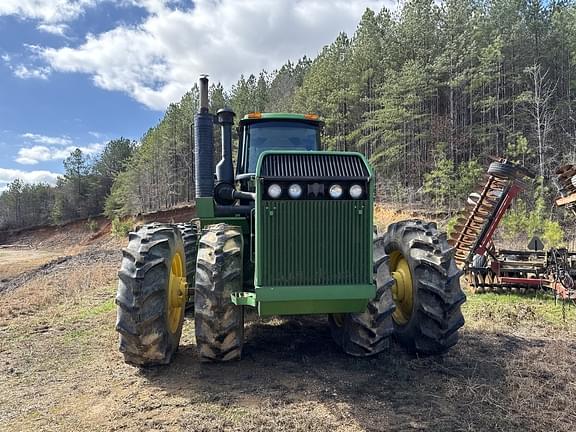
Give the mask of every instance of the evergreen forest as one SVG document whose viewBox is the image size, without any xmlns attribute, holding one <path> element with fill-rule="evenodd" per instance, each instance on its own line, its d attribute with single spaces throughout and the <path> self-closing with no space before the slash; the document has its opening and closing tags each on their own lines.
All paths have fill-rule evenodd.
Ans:
<svg viewBox="0 0 576 432">
<path fill-rule="evenodd" d="M 341 33 L 315 57 L 289 61 L 276 70 L 243 75 L 228 90 L 218 83 L 218 76 L 211 76 L 210 100 L 213 112 L 224 106 L 231 106 L 238 118 L 252 111 L 319 113 L 325 121 L 323 144 L 325 149 L 359 151 L 367 156 L 377 172 L 378 199 L 386 203 L 411 204 L 453 212 L 460 208 L 492 156 L 508 157 L 535 171 L 537 181 L 512 214 L 549 219 L 556 188 L 553 181 L 555 169 L 565 163 L 576 163 L 576 2 L 529 0 L 406 0 L 395 10 L 365 11 L 353 35 Z M 161 120 L 150 128 L 137 140 L 122 138 L 110 141 L 101 155 L 91 160 L 78 149 L 64 161 L 64 173 L 55 186 L 25 184 L 16 179 L 0 196 L 0 227 L 9 228 L 55 223 L 101 214 L 116 217 L 164 209 L 194 200 L 193 138 L 190 125 L 198 106 L 198 89 L 195 85 L 176 103 L 169 105 Z M 219 146 L 215 145 L 215 161 L 219 160 Z"/>
</svg>

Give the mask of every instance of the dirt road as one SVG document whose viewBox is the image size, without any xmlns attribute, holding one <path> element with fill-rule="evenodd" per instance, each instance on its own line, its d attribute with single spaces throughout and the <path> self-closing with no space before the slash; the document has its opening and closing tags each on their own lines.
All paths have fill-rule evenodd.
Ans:
<svg viewBox="0 0 576 432">
<path fill-rule="evenodd" d="M 561 318 L 561 307 L 542 299 L 510 299 L 503 301 L 493 296 L 471 297 L 464 309 L 467 320 L 459 345 L 445 357 L 413 358 L 394 346 L 391 353 L 370 359 L 357 359 L 343 355 L 331 341 L 325 318 L 252 320 L 248 323 L 244 356 L 240 362 L 220 365 L 199 364 L 195 349 L 192 320 L 188 316 L 181 346 L 172 366 L 140 370 L 124 364 L 116 345 L 114 295 L 120 251 L 102 246 L 24 272 L 3 282 L 11 287 L 0 294 L 0 431 L 136 431 L 151 430 L 174 431 L 391 431 L 576 431 L 576 415 L 573 408 L 576 395 L 576 310 L 569 310 L 566 323 Z"/>
</svg>

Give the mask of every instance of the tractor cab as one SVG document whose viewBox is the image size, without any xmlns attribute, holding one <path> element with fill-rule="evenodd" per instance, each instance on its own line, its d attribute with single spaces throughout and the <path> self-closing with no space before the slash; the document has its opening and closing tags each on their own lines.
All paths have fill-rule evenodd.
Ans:
<svg viewBox="0 0 576 432">
<path fill-rule="evenodd" d="M 255 174 L 259 155 L 266 150 L 311 151 L 320 150 L 320 134 L 323 123 L 316 114 L 268 113 L 253 112 L 243 117 L 240 121 L 238 131 L 239 141 L 237 173 L 241 178 L 248 174 Z"/>
</svg>

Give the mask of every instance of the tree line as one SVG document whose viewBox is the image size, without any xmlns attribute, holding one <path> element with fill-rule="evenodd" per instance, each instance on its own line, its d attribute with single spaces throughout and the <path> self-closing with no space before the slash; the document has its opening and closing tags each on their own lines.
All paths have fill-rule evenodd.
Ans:
<svg viewBox="0 0 576 432">
<path fill-rule="evenodd" d="M 91 159 L 79 149 L 75 149 L 63 162 L 65 173 L 57 179 L 57 184 L 53 186 L 41 183 L 35 184 L 27 184 L 19 179 L 14 180 L 0 196 L 0 229 L 15 229 L 25 227 L 61 223 L 81 218 L 85 218 L 101 214 L 114 181 L 120 172 L 124 171 L 133 155 L 136 143 L 126 138 L 121 138 L 108 142 L 103 151 L 97 158 Z"/>
<path fill-rule="evenodd" d="M 220 83 L 211 85 L 210 98 L 212 112 L 224 106 L 231 106 L 239 117 L 251 111 L 287 111 L 320 113 L 325 121 L 323 144 L 326 149 L 360 151 L 368 156 L 377 174 L 378 194 L 381 199 L 400 203 L 417 202 L 453 209 L 459 207 L 486 165 L 488 156 L 504 156 L 522 163 L 538 173 L 541 184 L 549 184 L 556 166 L 576 160 L 576 5 L 575 1 L 507 0 L 448 0 L 439 4 L 432 0 L 406 0 L 395 10 L 365 11 L 353 35 L 342 33 L 313 59 L 304 57 L 296 62 L 288 62 L 275 71 L 242 76 L 227 92 Z M 143 135 L 122 171 L 115 173 L 107 196 L 97 199 L 108 216 L 164 209 L 194 199 L 193 138 L 189 125 L 198 105 L 198 89 L 195 85 L 178 103 L 171 104 L 160 121 Z M 555 192 L 550 187 L 547 192 L 547 203 Z M 219 146 L 215 145 L 215 160 L 219 160 Z"/>
</svg>

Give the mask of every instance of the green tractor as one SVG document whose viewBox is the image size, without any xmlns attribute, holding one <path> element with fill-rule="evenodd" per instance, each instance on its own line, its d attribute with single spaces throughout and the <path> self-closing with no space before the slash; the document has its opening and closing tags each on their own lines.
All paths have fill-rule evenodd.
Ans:
<svg viewBox="0 0 576 432">
<path fill-rule="evenodd" d="M 193 303 L 196 342 L 200 358 L 206 361 L 227 361 L 241 358 L 244 339 L 244 308 L 253 308 L 261 316 L 311 314 L 326 314 L 334 341 L 348 354 L 361 357 L 378 354 L 388 348 L 392 337 L 412 352 L 422 354 L 442 354 L 457 343 L 459 328 L 465 323 L 459 306 L 466 300 L 459 281 L 461 273 L 457 268 L 445 234 L 438 231 L 436 225 L 418 220 L 410 220 L 392 224 L 383 236 L 375 236 L 373 225 L 374 173 L 362 153 L 320 151 L 322 121 L 315 115 L 252 113 L 241 119 L 238 128 L 239 144 L 235 171 L 232 158 L 232 131 L 234 112 L 222 108 L 215 116 L 208 111 L 208 80 L 204 76 L 200 80 L 200 108 L 194 119 L 197 219 L 188 224 L 148 224 L 131 233 L 121 264 L 116 302 L 118 306 L 116 330 L 120 333 L 120 349 L 127 363 L 143 366 L 169 363 L 178 347 L 186 308 Z M 214 172 L 213 123 L 221 126 L 222 158 Z"/>
</svg>

